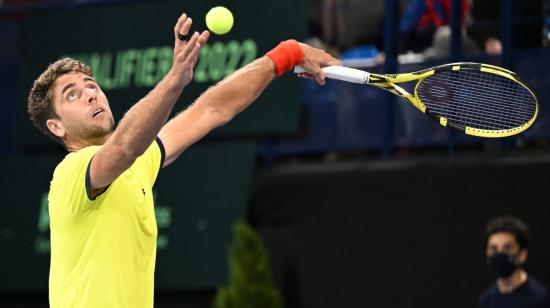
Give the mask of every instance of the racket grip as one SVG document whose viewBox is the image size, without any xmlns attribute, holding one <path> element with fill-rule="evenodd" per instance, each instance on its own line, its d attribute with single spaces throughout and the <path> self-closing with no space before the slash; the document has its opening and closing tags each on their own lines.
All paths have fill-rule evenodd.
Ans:
<svg viewBox="0 0 550 308">
<path fill-rule="evenodd" d="M 366 84 L 369 82 L 370 73 L 361 70 L 340 66 L 329 66 L 321 68 L 327 78 L 340 80 L 353 83 Z M 308 72 L 300 66 L 296 66 L 294 69 L 295 74 Z"/>
</svg>

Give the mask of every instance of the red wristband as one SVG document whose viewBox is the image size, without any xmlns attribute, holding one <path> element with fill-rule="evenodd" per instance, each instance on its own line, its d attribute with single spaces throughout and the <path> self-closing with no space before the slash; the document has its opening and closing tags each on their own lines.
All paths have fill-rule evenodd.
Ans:
<svg viewBox="0 0 550 308">
<path fill-rule="evenodd" d="M 276 47 L 270 51 L 265 54 L 274 62 L 277 76 L 281 76 L 285 72 L 294 68 L 294 66 L 299 65 L 303 61 L 304 55 L 302 50 L 300 46 L 297 41 L 290 39 L 282 42 Z"/>
</svg>

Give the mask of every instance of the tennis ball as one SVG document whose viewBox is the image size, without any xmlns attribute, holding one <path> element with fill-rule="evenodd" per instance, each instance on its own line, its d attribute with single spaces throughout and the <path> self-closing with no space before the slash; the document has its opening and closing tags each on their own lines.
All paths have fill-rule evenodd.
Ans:
<svg viewBox="0 0 550 308">
<path fill-rule="evenodd" d="M 233 15 L 230 10 L 222 6 L 218 6 L 210 9 L 206 16 L 206 24 L 209 29 L 214 33 L 220 35 L 224 34 L 230 31 L 233 25 L 234 20 Z"/>
</svg>

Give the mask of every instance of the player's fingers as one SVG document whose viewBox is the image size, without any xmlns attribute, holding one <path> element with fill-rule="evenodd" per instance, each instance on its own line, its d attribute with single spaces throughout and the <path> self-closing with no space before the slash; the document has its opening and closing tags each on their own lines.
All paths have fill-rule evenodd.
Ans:
<svg viewBox="0 0 550 308">
<path fill-rule="evenodd" d="M 188 57 L 188 60 L 191 65 L 191 67 L 194 67 L 198 60 L 200 53 L 201 44 L 197 42 L 195 45 L 195 47 L 190 53 Z"/>
<path fill-rule="evenodd" d="M 326 62 L 326 66 L 342 66 L 342 62 L 340 60 L 336 59 L 332 59 Z"/>
<path fill-rule="evenodd" d="M 320 85 L 324 85 L 325 83 L 325 78 L 324 74 L 320 68 L 316 68 L 311 72 L 314 78 Z"/>
<path fill-rule="evenodd" d="M 182 24 L 178 30 L 177 28 L 176 37 L 176 41 L 181 42 L 186 42 L 186 39 L 185 39 L 188 34 L 192 24 L 192 18 L 189 17 L 185 19 L 185 20 Z"/>
<path fill-rule="evenodd" d="M 192 24 L 192 18 L 190 17 L 188 17 L 184 22 L 181 28 L 179 33 L 183 35 L 187 35 L 188 34 Z"/>
<path fill-rule="evenodd" d="M 177 33 L 182 26 L 185 21 L 187 18 L 187 17 L 186 13 L 182 13 L 178 19 L 176 24 L 173 29 L 175 34 L 177 34 Z"/>
<path fill-rule="evenodd" d="M 210 34 L 209 31 L 204 30 L 200 35 L 198 39 L 198 41 L 201 45 L 202 46 L 206 43 L 208 39 Z"/>
<path fill-rule="evenodd" d="M 188 43 L 187 43 L 183 52 L 183 57 L 186 58 L 191 54 L 191 53 L 197 46 L 199 35 L 199 33 L 198 32 L 194 32 L 193 36 L 191 38 Z"/>
<path fill-rule="evenodd" d="M 174 36 L 177 42 L 178 40 L 178 38 L 179 34 L 183 34 L 184 33 L 180 33 L 180 29 L 182 29 L 184 23 L 187 19 L 187 16 L 184 12 L 178 19 L 176 25 L 175 25 L 173 30 L 174 32 Z"/>
</svg>

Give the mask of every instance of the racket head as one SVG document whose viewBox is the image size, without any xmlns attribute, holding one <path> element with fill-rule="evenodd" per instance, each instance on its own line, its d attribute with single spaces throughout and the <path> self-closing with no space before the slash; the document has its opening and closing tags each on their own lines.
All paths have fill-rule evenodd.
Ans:
<svg viewBox="0 0 550 308">
<path fill-rule="evenodd" d="M 425 113 L 444 126 L 458 130 L 472 136 L 495 138 L 516 135 L 528 129 L 534 122 L 539 112 L 539 99 L 533 88 L 513 72 L 499 67 L 485 64 L 464 62 L 448 64 L 419 72 L 426 75 L 426 71 L 434 70 L 427 77 L 419 79 L 414 90 L 415 96 L 425 108 Z"/>
</svg>

